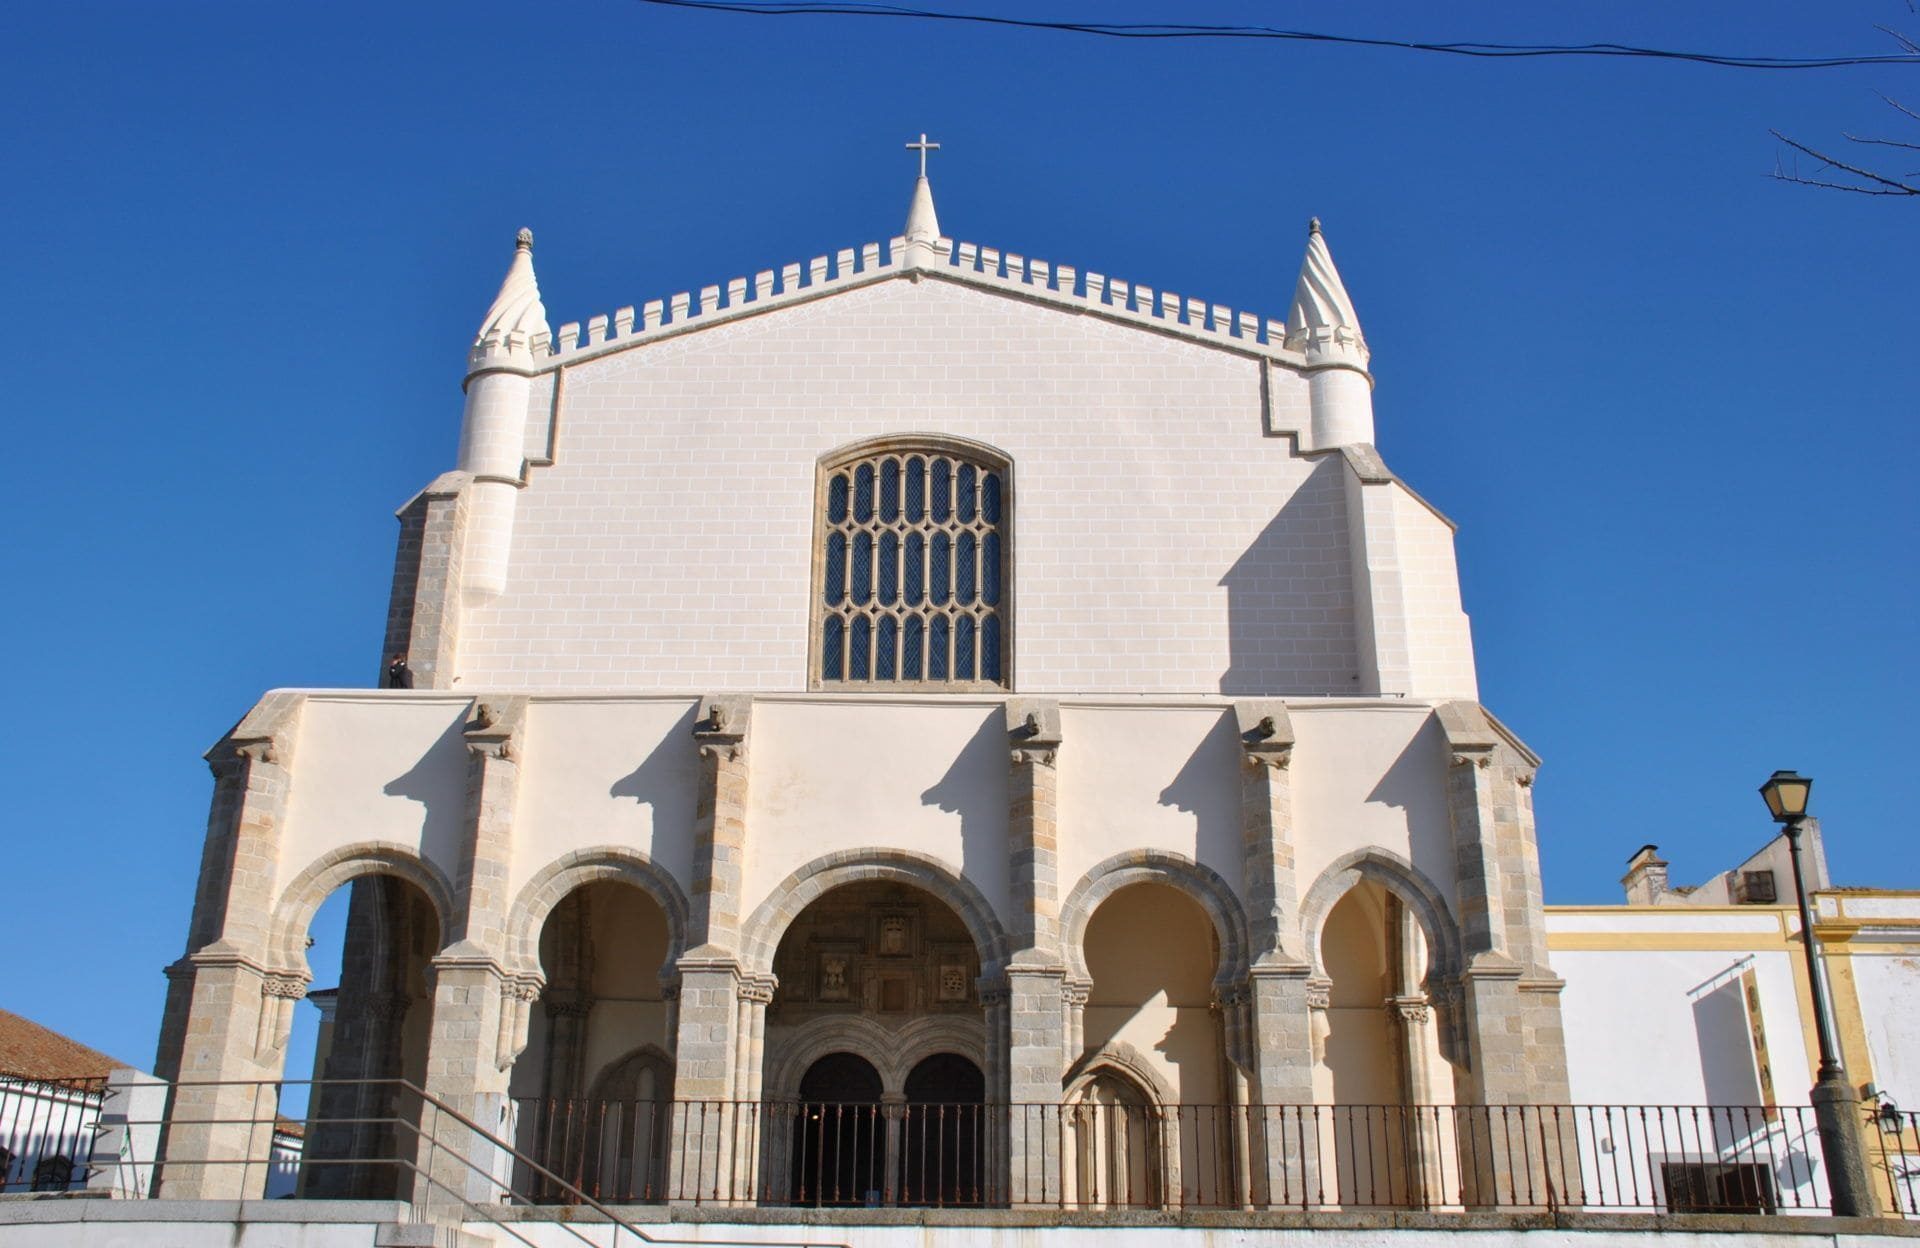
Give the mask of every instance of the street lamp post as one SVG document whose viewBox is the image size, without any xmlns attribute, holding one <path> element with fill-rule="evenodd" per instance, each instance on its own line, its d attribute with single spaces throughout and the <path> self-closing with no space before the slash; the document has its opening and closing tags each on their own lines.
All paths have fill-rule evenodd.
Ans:
<svg viewBox="0 0 1920 1248">
<path fill-rule="evenodd" d="M 1760 790 L 1774 819 L 1782 825 L 1787 839 L 1814 1016 L 1819 1061 L 1816 1081 L 1810 1093 L 1830 1188 L 1834 1216 L 1873 1216 L 1875 1212 L 1858 1128 L 1859 1107 L 1856 1092 L 1847 1076 L 1834 1036 L 1824 970 L 1816 948 L 1813 918 L 1802 871 L 1801 835 L 1812 781 L 1791 771 L 1776 771 Z"/>
</svg>

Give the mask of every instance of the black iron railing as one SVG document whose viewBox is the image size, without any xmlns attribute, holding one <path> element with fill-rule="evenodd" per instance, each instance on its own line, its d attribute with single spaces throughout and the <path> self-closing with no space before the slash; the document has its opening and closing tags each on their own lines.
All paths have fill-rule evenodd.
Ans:
<svg viewBox="0 0 1920 1248">
<path fill-rule="evenodd" d="M 1441 1215 L 1485 1211 L 1814 1214 L 1831 1208 L 1814 1116 L 1808 1107 L 1633 1105 L 1417 1106 L 1315 1105 L 1148 1105 L 1109 1101 L 1017 1105 L 768 1101 L 526 1100 L 484 1102 L 477 1120 L 401 1081 L 361 1080 L 314 1087 L 304 1156 L 283 1156 L 276 1084 L 179 1084 L 157 1146 L 116 1159 L 138 1182 L 122 1194 L 245 1197 L 270 1179 L 275 1166 L 294 1166 L 300 1195 L 451 1200 L 486 1219 L 501 1205 L 583 1205 L 601 1212 L 636 1203 L 788 1207 L 1044 1208 L 1107 1212 L 1207 1210 L 1247 1212 L 1406 1209 Z M 1920 1116 L 1889 1110 L 1860 1123 L 1881 1212 L 1920 1217 Z M 159 1119 L 114 1118 L 102 1137 L 163 1126 Z"/>
<path fill-rule="evenodd" d="M 75 1191 L 85 1186 L 107 1081 L 104 1077 L 42 1078 L 0 1074 L 0 1193 Z"/>
<path fill-rule="evenodd" d="M 516 1149 L 599 1200 L 772 1206 L 1041 1207 L 1088 1210 L 1169 1209 L 1265 1210 L 1416 1209 L 1433 1211 L 1590 1209 L 1627 1212 L 1788 1214 L 1825 1212 L 1830 1202 L 1812 1111 L 1805 1107 L 1638 1105 L 1410 1106 L 1349 1105 L 901 1104 L 791 1102 L 520 1100 L 513 1104 Z M 1910 1127 L 1884 1136 L 1881 1158 L 1887 1212 L 1912 1215 L 1920 1184 Z M 540 1183 L 514 1184 L 548 1201 Z"/>
</svg>

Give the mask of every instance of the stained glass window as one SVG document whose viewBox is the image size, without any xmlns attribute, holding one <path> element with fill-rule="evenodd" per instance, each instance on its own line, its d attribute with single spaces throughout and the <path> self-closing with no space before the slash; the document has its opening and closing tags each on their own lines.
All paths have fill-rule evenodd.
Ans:
<svg viewBox="0 0 1920 1248">
<path fill-rule="evenodd" d="M 961 688 L 1007 687 L 1011 643 L 1006 587 L 1011 586 L 1011 501 L 1006 462 L 982 448 L 940 441 L 918 447 L 897 443 L 855 451 L 825 465 L 817 514 L 820 573 L 816 580 L 814 644 L 818 687 L 872 686 L 905 682 Z"/>
</svg>

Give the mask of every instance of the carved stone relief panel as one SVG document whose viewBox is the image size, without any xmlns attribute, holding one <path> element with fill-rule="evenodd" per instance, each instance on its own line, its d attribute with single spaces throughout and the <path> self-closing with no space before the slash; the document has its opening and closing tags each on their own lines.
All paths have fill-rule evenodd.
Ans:
<svg viewBox="0 0 1920 1248">
<path fill-rule="evenodd" d="M 848 885 L 823 895 L 797 917 L 782 938 L 773 963 L 778 983 L 771 1016 L 797 1022 L 813 1014 L 855 1011 L 887 1017 L 978 1008 L 973 987 L 979 973 L 977 954 L 963 922 L 944 904 L 910 886 L 882 882 Z"/>
</svg>

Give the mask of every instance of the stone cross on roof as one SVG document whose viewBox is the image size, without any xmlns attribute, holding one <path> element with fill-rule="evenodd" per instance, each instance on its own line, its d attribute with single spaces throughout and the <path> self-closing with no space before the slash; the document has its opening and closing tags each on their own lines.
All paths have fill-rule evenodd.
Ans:
<svg viewBox="0 0 1920 1248">
<path fill-rule="evenodd" d="M 904 146 L 909 150 L 918 150 L 920 163 L 919 177 L 925 178 L 927 174 L 927 156 L 929 151 L 938 149 L 942 146 L 937 142 L 929 142 L 924 131 L 917 142 L 910 142 Z"/>
</svg>

